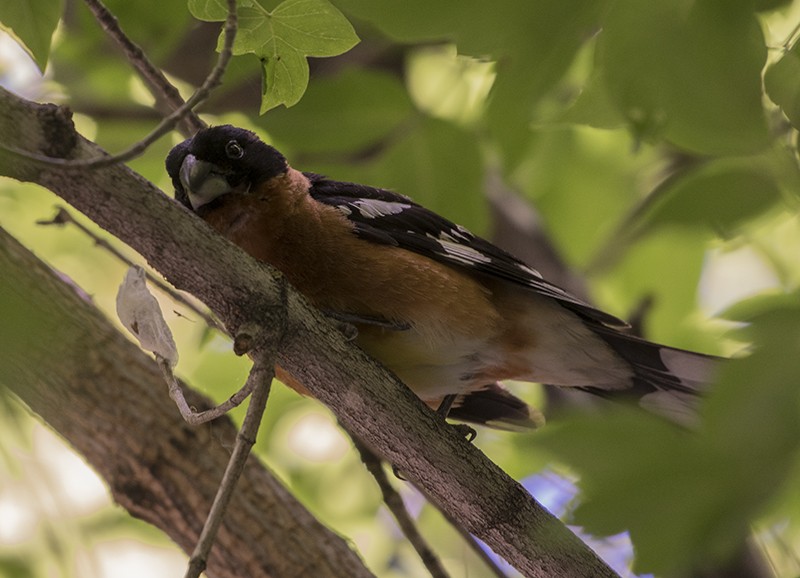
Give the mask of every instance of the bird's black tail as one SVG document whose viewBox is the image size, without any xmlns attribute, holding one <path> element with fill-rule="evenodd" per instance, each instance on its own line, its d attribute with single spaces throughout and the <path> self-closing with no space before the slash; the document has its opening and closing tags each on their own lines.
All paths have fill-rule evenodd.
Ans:
<svg viewBox="0 0 800 578">
<path fill-rule="evenodd" d="M 482 389 L 458 396 L 448 415 L 454 419 L 503 430 L 516 431 L 524 431 L 538 428 L 544 424 L 544 418 L 540 412 L 515 396 L 500 383 L 496 382 L 488 385 Z"/>
<path fill-rule="evenodd" d="M 634 373 L 632 388 L 622 390 L 609 390 L 588 386 L 579 389 L 610 399 L 625 397 L 636 400 L 642 407 L 680 423 L 688 425 L 696 421 L 696 411 L 699 397 L 708 387 L 722 358 L 698 353 L 657 344 L 612 328 L 593 326 L 593 330 L 621 357 L 629 364 Z"/>
</svg>

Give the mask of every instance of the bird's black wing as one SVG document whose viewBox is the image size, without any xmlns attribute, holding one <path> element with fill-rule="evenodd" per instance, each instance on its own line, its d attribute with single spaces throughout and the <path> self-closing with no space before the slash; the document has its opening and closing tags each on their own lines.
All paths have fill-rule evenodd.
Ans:
<svg viewBox="0 0 800 578">
<path fill-rule="evenodd" d="M 425 208 L 406 197 L 390 191 L 358 184 L 335 181 L 318 175 L 306 173 L 311 182 L 310 195 L 317 201 L 337 208 L 354 226 L 355 234 L 368 241 L 400 247 L 443 263 L 517 284 L 544 296 L 556 299 L 559 303 L 583 317 L 610 327 L 623 327 L 628 325 L 619 319 L 595 308 L 546 280 L 534 269 L 481 237 Z"/>
</svg>

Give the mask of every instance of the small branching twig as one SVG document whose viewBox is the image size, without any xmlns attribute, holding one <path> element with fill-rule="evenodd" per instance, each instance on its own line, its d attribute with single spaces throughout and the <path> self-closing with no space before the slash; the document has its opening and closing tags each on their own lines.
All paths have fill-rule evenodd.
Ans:
<svg viewBox="0 0 800 578">
<path fill-rule="evenodd" d="M 167 360 L 158 359 L 158 364 L 169 387 L 169 394 L 175 403 L 184 420 L 191 425 L 195 426 L 212 421 L 224 415 L 231 410 L 237 407 L 253 392 L 254 382 L 248 379 L 242 387 L 226 401 L 208 410 L 198 412 L 191 408 L 186 400 L 182 390 Z"/>
<path fill-rule="evenodd" d="M 11 146 L 0 142 L 0 149 L 8 153 L 29 161 L 66 170 L 82 170 L 106 167 L 126 162 L 138 157 L 152 144 L 175 128 L 184 117 L 197 106 L 208 98 L 212 90 L 218 86 L 232 56 L 232 48 L 237 29 L 236 0 L 227 0 L 229 12 L 224 27 L 224 43 L 216 64 L 203 83 L 188 100 L 161 121 L 151 133 L 124 151 L 115 155 L 75 160 L 56 158 L 38 154 Z"/>
<path fill-rule="evenodd" d="M 271 351 L 261 353 L 251 370 L 243 390 L 247 389 L 253 392 L 241 429 L 238 433 L 232 454 L 196 546 L 190 558 L 184 578 L 197 578 L 205 570 L 209 554 L 238 480 L 245 467 L 250 451 L 255 442 L 257 434 L 266 405 L 274 375 L 275 357 L 275 348 Z"/>
<path fill-rule="evenodd" d="M 117 18 L 98 0 L 85 0 L 86 4 L 102 27 L 113 40 L 120 46 L 128 60 L 148 86 L 151 92 L 157 100 L 161 99 L 173 112 L 178 109 L 185 103 L 176 87 L 169 82 L 161 70 L 153 65 L 141 48 L 126 35 L 120 27 Z M 206 124 L 194 113 L 190 110 L 183 119 L 187 126 L 187 137 L 204 128 Z"/>
<path fill-rule="evenodd" d="M 133 266 L 128 271 L 117 293 L 116 308 L 120 321 L 138 340 L 142 348 L 154 353 L 159 366 L 169 386 L 169 392 L 185 420 L 192 425 L 204 423 L 220 416 L 243 401 L 249 395 L 251 400 L 224 475 L 187 568 L 186 578 L 197 578 L 205 569 L 209 553 L 238 480 L 243 471 L 251 448 L 254 444 L 274 376 L 278 349 L 286 333 L 287 287 L 285 281 L 280 284 L 280 303 L 268 320 L 269 332 L 260 324 L 248 322 L 237 327 L 233 350 L 239 355 L 250 354 L 255 361 L 245 385 L 226 402 L 210 410 L 198 413 L 189 406 L 173 373 L 178 360 L 178 352 L 170 329 L 164 319 L 157 301 L 148 288 L 142 267 Z"/>
<path fill-rule="evenodd" d="M 393 487 L 383 468 L 382 461 L 375 453 L 355 436 L 349 434 L 366 468 L 373 476 L 381 491 L 384 502 L 397 521 L 403 533 L 415 549 L 432 577 L 447 576 L 440 562 L 418 530 L 414 522 L 409 515 L 400 496 Z M 498 578 L 507 578 L 504 573 L 474 537 L 444 510 L 439 510 L 451 526 L 460 534 L 467 545 L 484 564 L 491 573 Z"/>
<path fill-rule="evenodd" d="M 106 240 L 101 238 L 74 218 L 64 207 L 57 206 L 57 213 L 52 219 L 35 221 L 37 225 L 47 226 L 56 225 L 61 226 L 67 224 L 73 225 L 92 240 L 94 244 L 108 252 L 117 259 L 130 267 L 136 264 Z M 188 308 L 200 317 L 211 328 L 223 330 L 218 321 L 206 311 L 199 307 L 183 295 L 155 276 L 146 271 L 147 279 L 175 301 Z"/>
<path fill-rule="evenodd" d="M 438 558 L 425 539 L 420 533 L 411 517 L 406 509 L 401 497 L 391 484 L 383 467 L 382 461 L 377 455 L 355 436 L 351 435 L 352 440 L 361 457 L 362 462 L 375 480 L 381 491 L 384 503 L 395 518 L 403 533 L 419 555 L 421 560 L 433 578 L 448 578 L 448 575 Z"/>
</svg>

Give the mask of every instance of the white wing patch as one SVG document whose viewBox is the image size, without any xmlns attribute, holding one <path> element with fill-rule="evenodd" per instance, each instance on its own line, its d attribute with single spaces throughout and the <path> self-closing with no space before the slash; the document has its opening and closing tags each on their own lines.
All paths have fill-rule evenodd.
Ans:
<svg viewBox="0 0 800 578">
<path fill-rule="evenodd" d="M 437 240 L 442 240 L 457 243 L 464 241 L 469 241 L 474 237 L 467 229 L 460 225 L 455 225 L 455 228 L 451 229 L 448 231 L 443 230 L 440 232 Z"/>
<path fill-rule="evenodd" d="M 537 278 L 542 279 L 542 275 L 535 269 L 522 263 L 517 263 L 518 268 L 525 273 Z"/>
<path fill-rule="evenodd" d="M 351 203 L 351 206 L 356 208 L 363 218 L 368 218 L 372 219 L 400 213 L 412 206 L 409 204 L 392 202 L 375 199 L 360 199 Z"/>
<path fill-rule="evenodd" d="M 493 259 L 483 253 L 471 247 L 443 239 L 440 234 L 440 238 L 437 241 L 443 249 L 444 253 L 451 259 L 458 262 L 469 265 L 473 265 L 479 263 L 490 263 Z"/>
<path fill-rule="evenodd" d="M 670 372 L 681 379 L 681 381 L 695 387 L 699 384 L 708 384 L 713 378 L 715 369 L 717 365 L 716 360 L 706 358 L 686 352 L 665 347 L 662 347 L 659 352 L 660 357 L 663 363 Z"/>
</svg>

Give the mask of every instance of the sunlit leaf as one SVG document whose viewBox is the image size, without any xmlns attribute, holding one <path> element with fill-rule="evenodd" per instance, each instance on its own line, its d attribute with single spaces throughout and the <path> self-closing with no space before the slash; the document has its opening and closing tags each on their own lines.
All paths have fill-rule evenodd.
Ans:
<svg viewBox="0 0 800 578">
<path fill-rule="evenodd" d="M 600 69 L 596 69 L 594 74 L 573 104 L 564 113 L 560 120 L 570 123 L 583 124 L 598 128 L 618 128 L 625 125 L 625 119 L 612 100 L 607 87 L 605 76 Z"/>
<path fill-rule="evenodd" d="M 10 33 L 18 42 L 32 57 L 41 71 L 44 71 L 49 55 L 52 37 L 62 12 L 63 0 L 3 0 L 0 4 L 0 28 Z"/>
<path fill-rule="evenodd" d="M 369 20 L 388 34 L 403 41 L 447 40 L 456 42 L 459 53 L 477 57 L 487 57 L 500 62 L 495 83 L 490 96 L 487 117 L 493 137 L 502 145 L 506 166 L 514 167 L 529 141 L 534 104 L 545 94 L 553 88 L 572 62 L 579 48 L 597 30 L 606 3 L 602 1 L 584 2 L 580 0 L 502 0 L 487 3 L 474 0 L 459 3 L 457 9 L 445 2 L 430 2 L 426 0 L 392 0 L 380 2 L 365 0 L 343 0 L 341 6 Z"/>
<path fill-rule="evenodd" d="M 252 53 L 261 59 L 263 78 L 261 113 L 282 104 L 289 107 L 297 103 L 306 91 L 309 75 L 307 57 L 327 57 L 342 54 L 354 46 L 359 40 L 350 23 L 328 0 L 286 0 L 270 11 L 263 8 L 259 2 L 253 0 L 238 8 L 239 26 L 232 51 L 238 55 Z M 214 21 L 224 19 L 227 12 L 222 10 L 224 3 L 219 0 L 195 0 L 191 8 L 197 18 Z M 220 36 L 218 47 L 222 44 L 224 38 Z"/>
<path fill-rule="evenodd" d="M 272 57 L 262 57 L 262 100 L 260 110 L 261 114 L 281 104 L 290 107 L 296 104 L 302 97 L 308 84 L 309 76 L 309 70 L 307 61 L 303 54 L 295 50 L 281 40 L 275 40 L 276 51 Z"/>
</svg>

